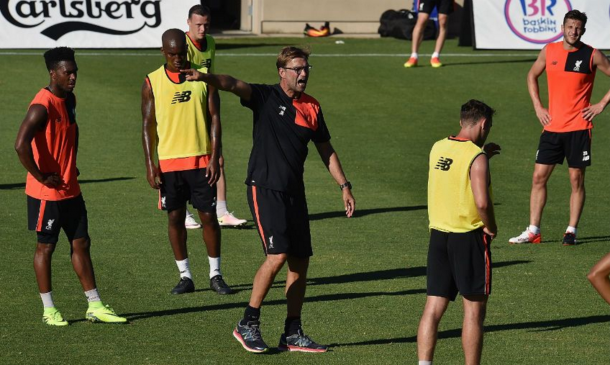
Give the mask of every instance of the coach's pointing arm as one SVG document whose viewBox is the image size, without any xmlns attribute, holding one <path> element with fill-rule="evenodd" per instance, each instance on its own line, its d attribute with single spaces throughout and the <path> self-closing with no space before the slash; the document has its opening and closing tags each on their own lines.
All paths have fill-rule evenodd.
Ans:
<svg viewBox="0 0 610 365">
<path fill-rule="evenodd" d="M 231 92 L 247 102 L 251 99 L 252 90 L 249 84 L 243 81 L 234 78 L 228 75 L 217 75 L 209 73 L 202 73 L 194 69 L 189 69 L 185 70 L 179 70 L 186 75 L 186 80 L 191 81 L 202 81 L 211 85 L 220 90 Z"/>
</svg>

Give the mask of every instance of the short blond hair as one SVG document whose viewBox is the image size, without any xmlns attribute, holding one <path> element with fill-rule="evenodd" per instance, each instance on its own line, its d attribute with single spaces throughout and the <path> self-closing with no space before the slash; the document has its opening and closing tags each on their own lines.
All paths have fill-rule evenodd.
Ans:
<svg viewBox="0 0 610 365">
<path fill-rule="evenodd" d="M 292 46 L 287 46 L 282 49 L 278 55 L 276 63 L 277 69 L 282 68 L 286 66 L 290 60 L 298 58 L 302 58 L 307 61 L 310 54 L 309 50 L 307 50 Z"/>
</svg>

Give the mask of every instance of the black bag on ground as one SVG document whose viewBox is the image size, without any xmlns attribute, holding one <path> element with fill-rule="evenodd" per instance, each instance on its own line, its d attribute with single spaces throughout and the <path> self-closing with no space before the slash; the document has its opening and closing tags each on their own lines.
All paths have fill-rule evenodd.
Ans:
<svg viewBox="0 0 610 365">
<path fill-rule="evenodd" d="M 394 37 L 394 38 L 410 40 L 412 39 L 412 33 L 417 20 L 417 14 L 405 9 L 399 10 L 387 10 L 381 15 L 380 24 L 378 31 L 381 37 Z M 424 30 L 424 39 L 434 39 L 436 35 L 436 30 L 433 21 L 428 21 Z"/>
</svg>

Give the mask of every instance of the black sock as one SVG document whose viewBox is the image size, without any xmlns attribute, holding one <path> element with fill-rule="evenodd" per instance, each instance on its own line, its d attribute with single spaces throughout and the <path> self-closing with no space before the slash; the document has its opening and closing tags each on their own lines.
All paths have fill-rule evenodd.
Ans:
<svg viewBox="0 0 610 365">
<path fill-rule="evenodd" d="M 260 315 L 260 308 L 254 308 L 248 305 L 245 310 L 244 315 L 244 317 L 240 323 L 240 324 L 244 325 L 248 323 L 249 322 L 255 322 L 259 321 Z"/>
<path fill-rule="evenodd" d="M 284 332 L 286 336 L 290 336 L 298 333 L 298 332 L 301 327 L 301 318 L 300 316 L 298 317 L 287 317 L 285 321 L 285 323 Z"/>
</svg>

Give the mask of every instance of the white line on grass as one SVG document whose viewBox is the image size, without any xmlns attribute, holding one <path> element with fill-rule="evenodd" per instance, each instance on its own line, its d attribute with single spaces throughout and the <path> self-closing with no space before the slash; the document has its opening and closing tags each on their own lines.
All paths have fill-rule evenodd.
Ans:
<svg viewBox="0 0 610 365">
<path fill-rule="evenodd" d="M 443 57 L 535 57 L 539 54 L 527 53 L 478 53 L 442 53 Z M 345 54 L 312 54 L 312 57 L 406 57 L 411 54 L 394 54 L 372 53 L 355 53 L 351 54 L 347 53 Z M 90 52 L 78 52 L 78 56 L 105 56 L 140 57 L 161 57 L 161 53 L 112 53 Z M 219 52 L 215 54 L 220 57 L 276 57 L 277 53 L 227 53 Z M 38 53 L 29 51 L 10 51 L 0 52 L 0 56 L 41 56 L 43 52 Z M 419 54 L 423 57 L 428 57 L 432 54 Z"/>
</svg>

